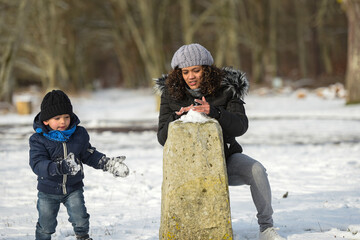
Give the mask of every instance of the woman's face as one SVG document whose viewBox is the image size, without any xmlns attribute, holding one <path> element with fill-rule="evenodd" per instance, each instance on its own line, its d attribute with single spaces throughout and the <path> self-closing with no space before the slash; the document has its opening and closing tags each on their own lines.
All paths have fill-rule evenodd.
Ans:
<svg viewBox="0 0 360 240">
<path fill-rule="evenodd" d="M 197 66 L 192 66 L 184 68 L 181 69 L 183 78 L 191 90 L 192 89 L 196 89 L 200 87 L 200 84 L 202 80 L 203 72 L 203 67 L 199 65 L 195 65 Z"/>
</svg>

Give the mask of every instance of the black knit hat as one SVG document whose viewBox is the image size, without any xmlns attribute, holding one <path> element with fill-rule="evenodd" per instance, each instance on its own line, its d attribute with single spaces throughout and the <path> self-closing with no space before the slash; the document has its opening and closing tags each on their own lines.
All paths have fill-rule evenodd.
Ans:
<svg viewBox="0 0 360 240">
<path fill-rule="evenodd" d="M 71 116 L 73 112 L 71 102 L 67 95 L 62 91 L 60 90 L 51 90 L 53 91 L 47 93 L 43 99 L 41 106 L 40 119 L 41 121 L 45 121 L 50 119 L 55 116 L 64 114 L 68 114 Z"/>
</svg>

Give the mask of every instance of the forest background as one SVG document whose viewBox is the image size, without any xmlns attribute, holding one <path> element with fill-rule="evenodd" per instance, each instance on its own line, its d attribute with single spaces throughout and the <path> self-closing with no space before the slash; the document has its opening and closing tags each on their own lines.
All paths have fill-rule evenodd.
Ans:
<svg viewBox="0 0 360 240">
<path fill-rule="evenodd" d="M 270 86 L 276 78 L 293 87 L 318 87 L 338 82 L 347 85 L 348 90 L 356 91 L 351 99 L 347 99 L 348 103 L 360 102 L 360 47 L 355 44 L 360 42 L 360 27 L 355 23 L 360 21 L 360 0 L 220 0 L 76 0 L 0 0 L 0 102 L 12 102 L 12 95 L 33 85 L 44 92 L 50 89 L 59 88 L 74 92 L 86 89 L 117 87 L 130 88 L 151 87 L 152 79 L 170 71 L 170 63 L 172 55 L 181 45 L 196 42 L 202 44 L 211 51 L 217 66 L 231 66 L 246 72 L 252 87 Z"/>
</svg>

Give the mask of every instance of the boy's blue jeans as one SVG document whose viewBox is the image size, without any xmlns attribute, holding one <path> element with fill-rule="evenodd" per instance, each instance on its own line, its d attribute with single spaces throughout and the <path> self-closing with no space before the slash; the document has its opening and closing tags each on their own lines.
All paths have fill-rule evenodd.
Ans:
<svg viewBox="0 0 360 240">
<path fill-rule="evenodd" d="M 227 169 L 229 185 L 232 186 L 236 186 L 245 184 L 250 186 L 251 194 L 258 213 L 257 212 L 258 223 L 260 226 L 260 231 L 262 232 L 268 228 L 273 226 L 273 220 L 272 216 L 273 212 L 271 201 L 271 191 L 269 182 L 267 176 L 266 170 L 261 163 L 244 154 L 240 153 L 236 153 L 231 155 L 227 161 Z"/>
<path fill-rule="evenodd" d="M 51 234 L 55 233 L 55 231 L 57 224 L 57 216 L 61 203 L 63 203 L 67 209 L 69 217 L 69 222 L 71 222 L 74 229 L 76 235 L 85 236 L 89 231 L 89 220 L 90 216 L 87 212 L 84 199 L 83 190 L 81 189 L 66 195 L 59 195 L 47 194 L 42 192 L 38 192 L 38 196 L 37 207 L 39 215 L 38 221 L 36 227 L 36 240 L 51 240 Z"/>
</svg>

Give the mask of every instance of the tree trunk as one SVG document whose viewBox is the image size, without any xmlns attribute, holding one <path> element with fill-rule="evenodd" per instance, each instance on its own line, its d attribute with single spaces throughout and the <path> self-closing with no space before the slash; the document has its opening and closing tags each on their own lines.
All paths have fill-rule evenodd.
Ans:
<svg viewBox="0 0 360 240">
<path fill-rule="evenodd" d="M 360 18 L 360 0 L 344 0 L 343 3 L 346 8 L 346 12 L 348 20 L 348 58 L 347 65 L 346 82 L 347 96 L 346 100 L 347 104 L 351 104 L 360 103 L 360 41 L 360 24 L 359 26 Z"/>
<path fill-rule="evenodd" d="M 218 29 L 217 33 L 218 35 L 217 50 L 215 56 L 215 64 L 218 66 L 232 66 L 238 68 L 240 67 L 240 62 L 238 45 L 239 43 L 238 38 L 239 40 L 238 31 L 238 21 L 236 17 L 236 0 L 229 0 L 222 9 L 220 20 L 218 22 Z"/>
<path fill-rule="evenodd" d="M 191 27 L 191 4 L 190 0 L 182 0 L 180 4 L 181 16 L 181 23 L 183 35 L 183 40 L 185 44 L 189 44 L 192 43 L 193 39 L 192 32 L 190 31 Z"/>
<path fill-rule="evenodd" d="M 180 5 L 181 9 L 181 18 L 183 36 L 183 40 L 185 44 L 188 44 L 193 43 L 193 38 L 196 31 L 198 31 L 208 18 L 224 4 L 227 2 L 223 1 L 213 0 L 211 5 L 205 10 L 198 15 L 195 19 L 195 21 L 191 21 L 192 17 L 191 17 L 193 13 L 192 13 L 191 9 L 194 4 L 194 1 L 184 0 L 185 1 L 181 1 Z"/>
<path fill-rule="evenodd" d="M 34 1 L 33 8 L 34 6 L 34 15 L 32 20 L 35 26 L 33 27 L 37 28 L 33 34 L 34 40 L 28 47 L 28 48 L 34 56 L 34 63 L 42 69 L 44 73 L 41 80 L 44 89 L 49 90 L 59 87 L 67 87 L 68 79 L 68 71 L 64 59 L 66 38 L 63 34 L 63 30 L 66 24 L 63 14 L 64 10 L 53 1 Z"/>
<path fill-rule="evenodd" d="M 269 2 L 269 7 L 268 12 L 269 10 L 268 25 L 268 34 L 267 45 L 266 49 L 264 53 L 264 74 L 265 74 L 264 78 L 267 83 L 271 83 L 273 78 L 277 75 L 277 24 L 278 0 L 272 0 L 270 1 Z"/>
<path fill-rule="evenodd" d="M 163 39 L 162 40 L 164 25 L 164 19 L 163 15 L 165 11 L 164 10 L 168 3 L 168 1 L 162 1 L 160 5 L 150 4 L 146 1 L 138 0 L 132 6 L 137 8 L 140 15 L 140 19 L 136 19 L 135 14 L 126 14 L 125 20 L 130 30 L 130 33 L 146 69 L 146 77 L 152 84 L 152 79 L 159 76 L 164 72 L 165 65 L 164 55 L 162 50 L 163 44 L 162 45 Z M 124 12 L 130 12 L 129 5 L 131 1 L 118 0 L 117 2 Z"/>
<path fill-rule="evenodd" d="M 298 60 L 300 68 L 300 73 L 302 78 L 307 77 L 308 73 L 306 50 L 305 39 L 305 29 L 304 29 L 307 24 L 305 21 L 305 5 L 302 0 L 297 0 L 293 2 L 295 7 L 296 13 L 297 32 L 298 56 Z"/>
<path fill-rule="evenodd" d="M 28 7 L 27 7 L 29 0 L 22 0 L 19 5 L 18 14 L 16 22 L 15 30 L 14 31 L 14 35 L 11 36 L 5 49 L 5 53 L 3 55 L 1 60 L 0 77 L 0 101 L 5 101 L 11 103 L 12 101 L 12 97 L 14 89 L 14 82 L 12 82 L 12 71 L 18 49 L 22 39 L 21 36 L 23 34 L 24 26 L 25 25 L 28 11 Z"/>
<path fill-rule="evenodd" d="M 14 56 L 16 52 L 16 48 L 15 46 L 16 44 L 12 39 L 9 44 L 6 47 L 5 53 L 3 55 L 1 60 L 0 79 L 0 101 L 4 101 L 10 103 L 12 102 L 13 86 L 11 79 L 11 73 L 13 65 L 14 60 Z"/>
<path fill-rule="evenodd" d="M 256 83 L 260 83 L 263 81 L 264 73 L 264 62 L 265 64 L 264 55 L 266 40 L 265 36 L 267 33 L 265 23 L 266 23 L 265 16 L 266 11 L 264 5 L 261 1 L 249 1 L 243 0 L 237 2 L 238 6 L 240 20 L 239 23 L 239 39 L 240 43 L 244 44 L 250 51 L 251 57 L 251 77 L 252 81 Z"/>
<path fill-rule="evenodd" d="M 263 69 L 262 60 L 262 49 L 258 48 L 254 48 L 256 49 L 252 49 L 251 53 L 252 69 L 252 79 L 257 83 L 261 83 L 263 78 L 263 73 L 264 73 Z"/>
<path fill-rule="evenodd" d="M 329 42 L 328 38 L 326 35 L 326 28 L 324 25 L 326 16 L 326 12 L 329 11 L 329 6 L 330 2 L 327 0 L 322 0 L 319 8 L 317 11 L 316 19 L 316 23 L 318 31 L 317 45 L 320 46 L 321 58 L 321 63 L 325 70 L 325 73 L 331 75 L 333 72 L 331 60 Z"/>
</svg>

